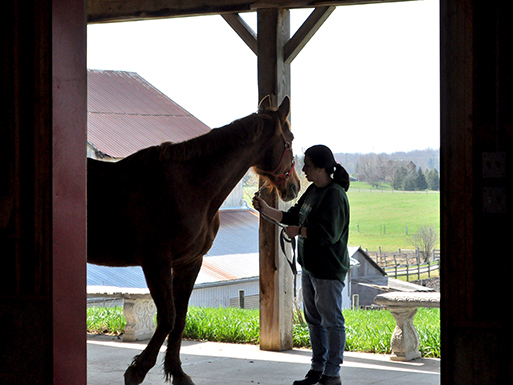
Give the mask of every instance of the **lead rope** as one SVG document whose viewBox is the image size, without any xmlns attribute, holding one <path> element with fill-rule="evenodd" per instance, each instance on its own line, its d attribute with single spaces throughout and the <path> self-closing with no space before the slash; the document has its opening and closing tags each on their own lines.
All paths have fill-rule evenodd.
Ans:
<svg viewBox="0 0 513 385">
<path fill-rule="evenodd" d="M 266 220 L 280 227 L 281 228 L 280 235 L 280 246 L 282 251 L 293 274 L 294 278 L 294 298 L 298 297 L 297 296 L 297 277 L 296 254 L 296 241 L 295 237 L 289 238 L 285 232 L 286 226 L 285 226 L 271 218 L 259 211 L 260 215 Z M 292 252 L 292 260 L 289 260 L 288 256 L 286 251 L 285 242 L 291 244 Z M 263 184 L 261 188 L 254 194 L 259 196 L 265 184 Z"/>
<path fill-rule="evenodd" d="M 295 249 L 296 251 L 296 241 L 295 236 L 289 239 L 285 232 L 285 228 L 283 227 L 280 233 L 280 244 L 282 251 L 285 255 L 287 261 L 292 271 L 294 278 L 294 298 L 296 298 L 297 278 L 296 254 Z M 292 260 L 288 259 L 285 246 L 285 242 L 290 243 L 292 250 Z"/>
</svg>

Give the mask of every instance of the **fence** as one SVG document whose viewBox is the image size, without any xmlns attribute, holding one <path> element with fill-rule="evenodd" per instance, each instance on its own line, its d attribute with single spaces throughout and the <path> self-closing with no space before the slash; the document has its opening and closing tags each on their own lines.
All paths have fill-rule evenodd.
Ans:
<svg viewBox="0 0 513 385">
<path fill-rule="evenodd" d="M 428 262 L 422 262 L 419 250 L 415 250 L 417 251 L 406 253 L 399 250 L 399 254 L 388 255 L 384 255 L 380 253 L 373 257 L 375 261 L 390 277 L 397 278 L 406 276 L 408 282 L 410 281 L 410 277 L 417 277 L 416 281 L 421 279 L 421 274 L 427 274 L 427 278 L 431 278 L 431 273 L 435 271 L 439 270 L 440 250 L 433 250 L 432 257 Z"/>
</svg>

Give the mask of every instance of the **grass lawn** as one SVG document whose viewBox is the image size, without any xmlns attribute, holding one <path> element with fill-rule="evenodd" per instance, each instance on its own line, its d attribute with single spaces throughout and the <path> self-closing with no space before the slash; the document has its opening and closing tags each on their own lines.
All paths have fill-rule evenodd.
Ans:
<svg viewBox="0 0 513 385">
<path fill-rule="evenodd" d="M 371 251 L 377 251 L 381 245 L 382 252 L 395 252 L 399 249 L 412 249 L 411 236 L 423 225 L 433 225 L 439 234 L 440 228 L 440 194 L 432 192 L 391 192 L 391 190 L 374 191 L 352 188 L 348 192 L 351 210 L 349 244 L 351 246 L 360 246 Z M 435 248 L 440 247 L 438 242 Z"/>
<path fill-rule="evenodd" d="M 411 242 L 411 236 L 416 233 L 417 229 L 425 225 L 433 225 L 439 235 L 440 229 L 440 192 L 405 192 L 392 189 L 389 184 L 383 184 L 377 189 L 364 182 L 352 182 L 348 194 L 351 208 L 349 246 L 359 246 L 370 251 L 378 251 L 380 246 L 383 252 L 396 252 L 400 249 L 415 249 Z M 250 203 L 257 186 L 245 186 L 244 191 L 244 198 Z M 439 241 L 434 248 L 440 248 Z M 303 192 L 307 186 L 303 186 Z"/>
<path fill-rule="evenodd" d="M 235 343 L 259 344 L 259 311 L 234 308 L 209 308 L 189 307 L 184 335 L 185 339 Z M 391 336 L 395 327 L 395 320 L 388 310 L 343 310 L 346 323 L 346 351 L 352 351 L 378 353 L 391 353 L 390 343 Z M 420 308 L 413 321 L 420 337 L 420 351 L 424 357 L 440 357 L 440 309 Z M 87 313 L 87 331 L 93 333 L 108 333 L 119 334 L 123 333 L 126 322 L 120 306 L 115 308 L 88 308 Z M 300 348 L 310 348 L 307 324 L 296 323 L 293 327 L 293 346 Z"/>
</svg>

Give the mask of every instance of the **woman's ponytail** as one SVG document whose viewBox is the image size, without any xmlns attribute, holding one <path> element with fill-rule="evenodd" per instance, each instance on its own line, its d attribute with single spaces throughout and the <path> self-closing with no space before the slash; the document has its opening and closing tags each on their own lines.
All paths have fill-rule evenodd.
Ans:
<svg viewBox="0 0 513 385">
<path fill-rule="evenodd" d="M 336 163 L 335 168 L 335 170 L 333 174 L 333 178 L 334 182 L 338 184 L 342 187 L 343 187 L 345 191 L 348 191 L 350 184 L 350 180 L 348 172 L 347 172 L 343 166 L 338 163 Z"/>
</svg>

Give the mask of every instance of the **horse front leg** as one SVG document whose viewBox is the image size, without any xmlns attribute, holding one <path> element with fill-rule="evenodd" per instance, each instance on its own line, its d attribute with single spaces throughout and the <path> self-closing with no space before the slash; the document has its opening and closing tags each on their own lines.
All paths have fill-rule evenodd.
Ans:
<svg viewBox="0 0 513 385">
<path fill-rule="evenodd" d="M 175 324 L 176 312 L 174 304 L 172 282 L 171 267 L 166 265 L 160 266 L 142 266 L 149 289 L 157 309 L 157 326 L 154 334 L 145 349 L 137 356 L 134 359 L 124 374 L 125 381 L 125 385 L 138 385 L 142 383 L 149 370 L 155 365 L 160 348 Z"/>
<path fill-rule="evenodd" d="M 173 380 L 173 385 L 194 385 L 193 381 L 183 370 L 181 366 L 180 355 L 180 350 L 183 332 L 185 325 L 189 299 L 202 264 L 202 257 L 199 260 L 185 266 L 173 269 L 173 290 L 175 297 L 176 319 L 174 327 L 168 338 L 168 344 L 165 358 L 164 367 L 167 380 L 172 376 Z"/>
</svg>

